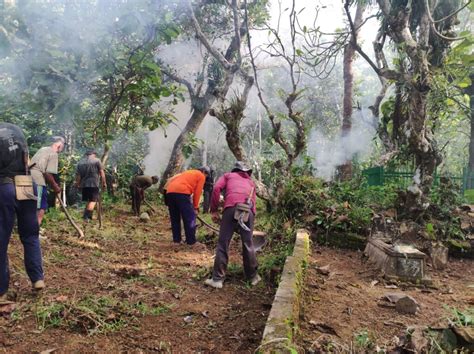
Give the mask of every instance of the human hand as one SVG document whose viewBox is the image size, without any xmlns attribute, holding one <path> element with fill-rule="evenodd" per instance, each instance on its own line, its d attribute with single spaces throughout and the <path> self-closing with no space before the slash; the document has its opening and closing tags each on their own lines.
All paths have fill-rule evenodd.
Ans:
<svg viewBox="0 0 474 354">
<path fill-rule="evenodd" d="M 199 208 L 195 208 L 194 210 L 196 215 L 200 214 L 199 213 Z"/>
<path fill-rule="evenodd" d="M 218 224 L 220 221 L 220 217 L 218 212 L 211 212 L 211 218 L 214 223 Z"/>
<path fill-rule="evenodd" d="M 61 189 L 59 185 L 55 184 L 57 185 L 53 185 L 53 189 L 54 193 L 59 194 L 61 193 Z"/>
</svg>

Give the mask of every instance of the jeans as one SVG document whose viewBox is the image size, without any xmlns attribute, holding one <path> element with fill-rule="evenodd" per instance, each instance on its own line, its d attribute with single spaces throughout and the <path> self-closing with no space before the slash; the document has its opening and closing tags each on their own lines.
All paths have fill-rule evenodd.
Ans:
<svg viewBox="0 0 474 354">
<path fill-rule="evenodd" d="M 41 250 L 39 239 L 39 229 L 36 210 L 36 201 L 30 200 L 20 201 L 16 200 L 15 188 L 13 184 L 1 184 L 0 187 L 0 295 L 7 293 L 9 282 L 9 269 L 7 252 L 10 239 L 14 224 L 15 214 L 18 221 L 18 231 L 24 250 L 24 260 L 26 271 L 32 283 L 44 279 Z"/>
<path fill-rule="evenodd" d="M 173 238 L 173 242 L 177 243 L 181 242 L 181 218 L 183 221 L 186 239 L 186 243 L 190 245 L 196 243 L 196 216 L 190 195 L 178 193 L 167 193 L 166 196 L 167 204 L 169 211 L 171 222 Z"/>
</svg>

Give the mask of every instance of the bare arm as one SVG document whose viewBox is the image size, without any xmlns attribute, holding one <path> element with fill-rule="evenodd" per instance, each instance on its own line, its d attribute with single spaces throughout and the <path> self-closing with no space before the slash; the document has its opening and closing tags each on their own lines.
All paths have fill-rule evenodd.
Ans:
<svg viewBox="0 0 474 354">
<path fill-rule="evenodd" d="M 55 193 L 59 193 L 61 192 L 61 188 L 60 187 L 56 182 L 53 175 L 47 172 L 45 172 L 44 175 L 44 177 L 47 183 L 51 186 Z"/>
</svg>

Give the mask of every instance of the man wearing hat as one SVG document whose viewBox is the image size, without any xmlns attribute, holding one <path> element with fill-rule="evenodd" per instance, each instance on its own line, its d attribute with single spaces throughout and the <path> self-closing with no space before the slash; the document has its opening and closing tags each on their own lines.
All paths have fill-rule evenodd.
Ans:
<svg viewBox="0 0 474 354">
<path fill-rule="evenodd" d="M 157 184 L 159 180 L 158 176 L 136 175 L 132 180 L 130 184 L 130 189 L 132 204 L 132 211 L 136 216 L 140 216 L 141 203 L 145 198 L 144 193 L 145 189 L 150 188 L 153 184 Z"/>
<path fill-rule="evenodd" d="M 234 167 L 230 173 L 225 173 L 216 183 L 213 190 L 210 209 L 213 221 L 217 223 L 220 221 L 219 237 L 213 269 L 212 278 L 205 281 L 206 285 L 216 288 L 222 288 L 228 262 L 228 256 L 229 246 L 234 232 L 238 232 L 241 235 L 244 270 L 246 277 L 252 285 L 256 285 L 261 279 L 257 272 L 257 263 L 255 249 L 253 243 L 253 233 L 254 221 L 256 210 L 256 194 L 255 185 L 251 178 L 252 170 L 241 161 L 237 161 Z M 224 208 L 221 221 L 218 212 L 220 196 L 222 191 L 225 191 L 224 200 Z"/>
<path fill-rule="evenodd" d="M 206 178 L 210 173 L 210 167 L 204 166 L 200 168 L 188 170 L 172 177 L 168 180 L 165 186 L 165 202 L 168 207 L 170 216 L 173 238 L 173 242 L 179 244 L 181 241 L 181 219 L 183 220 L 186 242 L 189 246 L 197 244 L 195 235 L 196 231 L 196 215 L 199 210 L 199 203 Z"/>
<path fill-rule="evenodd" d="M 92 219 L 93 211 L 99 198 L 99 184 L 102 183 L 102 189 L 106 189 L 106 179 L 104 170 L 101 162 L 97 157 L 97 153 L 93 150 L 89 150 L 79 162 L 76 169 L 76 186 L 82 190 L 82 200 L 87 203 L 83 215 L 83 219 L 87 221 Z"/>
</svg>

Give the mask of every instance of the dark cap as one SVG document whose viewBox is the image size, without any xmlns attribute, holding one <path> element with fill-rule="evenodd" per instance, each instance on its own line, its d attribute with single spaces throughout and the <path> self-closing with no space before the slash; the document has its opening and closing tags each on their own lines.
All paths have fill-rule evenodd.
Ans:
<svg viewBox="0 0 474 354">
<path fill-rule="evenodd" d="M 210 175 L 211 171 L 210 167 L 208 166 L 200 166 L 202 167 L 198 168 L 198 170 L 205 174 Z"/>
<path fill-rule="evenodd" d="M 248 172 L 249 174 L 249 176 L 252 172 L 252 169 L 248 167 L 245 163 L 246 162 L 241 161 L 237 161 L 235 164 L 233 170 L 232 168 L 232 172 L 240 171 L 244 172 Z"/>
</svg>

